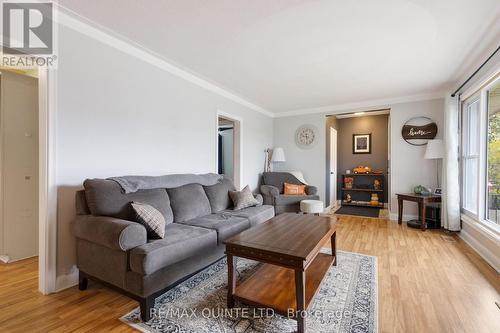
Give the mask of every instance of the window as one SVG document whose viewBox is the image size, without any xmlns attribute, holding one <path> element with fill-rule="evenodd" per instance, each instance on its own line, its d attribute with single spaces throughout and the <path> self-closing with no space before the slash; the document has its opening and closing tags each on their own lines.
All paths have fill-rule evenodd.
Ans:
<svg viewBox="0 0 500 333">
<path fill-rule="evenodd" d="M 500 73 L 495 80 L 481 88 L 478 93 L 466 99 L 462 104 L 462 110 L 461 117 L 462 121 L 461 156 L 462 182 L 462 212 L 480 223 L 485 227 L 500 236 Z"/>
<path fill-rule="evenodd" d="M 486 219 L 496 224 L 500 224 L 500 83 L 497 83 L 488 90 L 487 95 L 488 128 L 487 147 L 487 163 L 486 210 Z"/>
<path fill-rule="evenodd" d="M 464 105 L 463 114 L 463 126 L 462 147 L 463 189 L 462 193 L 463 209 L 476 217 L 478 213 L 478 195 L 479 181 L 478 176 L 479 172 L 480 130 L 480 102 L 479 98 L 476 98 Z"/>
</svg>

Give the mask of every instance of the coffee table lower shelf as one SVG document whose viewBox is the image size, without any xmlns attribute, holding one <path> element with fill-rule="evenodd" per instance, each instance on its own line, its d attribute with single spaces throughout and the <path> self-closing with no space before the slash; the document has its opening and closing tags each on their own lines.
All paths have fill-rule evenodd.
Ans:
<svg viewBox="0 0 500 333">
<path fill-rule="evenodd" d="M 233 298 L 243 303 L 259 307 L 271 308 L 278 313 L 287 316 L 290 308 L 296 311 L 295 273 L 293 269 L 286 268 L 269 264 L 263 264 L 254 274 L 237 286 Z M 312 302 L 316 293 L 319 289 L 326 274 L 337 258 L 329 254 L 319 253 L 306 270 L 305 287 L 305 308 L 308 309 Z"/>
</svg>

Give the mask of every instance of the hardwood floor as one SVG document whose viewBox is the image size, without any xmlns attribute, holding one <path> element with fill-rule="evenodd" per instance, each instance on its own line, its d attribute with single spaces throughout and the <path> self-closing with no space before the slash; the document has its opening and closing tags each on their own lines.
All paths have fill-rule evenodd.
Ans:
<svg viewBox="0 0 500 333">
<path fill-rule="evenodd" d="M 377 256 L 378 260 L 379 304 L 379 326 L 381 332 L 500 332 L 500 311 L 494 303 L 500 299 L 500 278 L 496 271 L 477 255 L 472 249 L 456 236 L 433 230 L 422 231 L 418 229 L 412 229 L 384 219 L 374 219 L 342 216 L 337 231 L 338 249 Z"/>
<path fill-rule="evenodd" d="M 424 232 L 381 219 L 340 216 L 337 231 L 337 249 L 378 256 L 379 306 L 379 327 L 381 332 L 500 332 L 500 310 L 494 302 L 500 300 L 500 276 L 458 237 L 431 230 Z M 94 332 L 98 331 L 127 332 L 135 331 L 119 321 L 119 317 L 136 307 L 137 303 L 124 296 L 91 282 L 87 291 L 81 292 L 75 287 L 49 296 L 42 296 L 37 291 L 37 259 L 30 259 L 19 262 L 0 266 L 0 332 Z"/>
</svg>

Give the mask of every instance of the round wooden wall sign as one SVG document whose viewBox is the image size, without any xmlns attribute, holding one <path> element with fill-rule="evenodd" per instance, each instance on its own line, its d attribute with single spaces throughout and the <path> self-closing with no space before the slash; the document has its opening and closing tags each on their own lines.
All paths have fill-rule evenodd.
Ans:
<svg viewBox="0 0 500 333">
<path fill-rule="evenodd" d="M 437 124 L 430 118 L 426 117 L 415 117 L 410 119 L 403 125 L 402 130 L 402 136 L 404 140 L 408 143 L 412 145 L 419 146 L 426 145 L 428 141 L 433 139 L 436 137 L 438 130 Z"/>
</svg>

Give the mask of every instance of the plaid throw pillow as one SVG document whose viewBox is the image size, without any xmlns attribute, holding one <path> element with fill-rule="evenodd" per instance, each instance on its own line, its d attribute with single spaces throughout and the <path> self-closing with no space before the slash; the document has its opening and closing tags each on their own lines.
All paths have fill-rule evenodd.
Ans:
<svg viewBox="0 0 500 333">
<path fill-rule="evenodd" d="M 131 205 L 136 215 L 138 222 L 145 226 L 148 234 L 148 238 L 163 239 L 165 235 L 165 228 L 166 222 L 164 217 L 160 211 L 150 205 L 136 202 L 132 202 Z"/>
<path fill-rule="evenodd" d="M 234 210 L 238 210 L 256 205 L 260 203 L 255 199 L 248 185 L 242 190 L 240 191 L 229 191 L 229 194 L 234 204 Z"/>
</svg>

